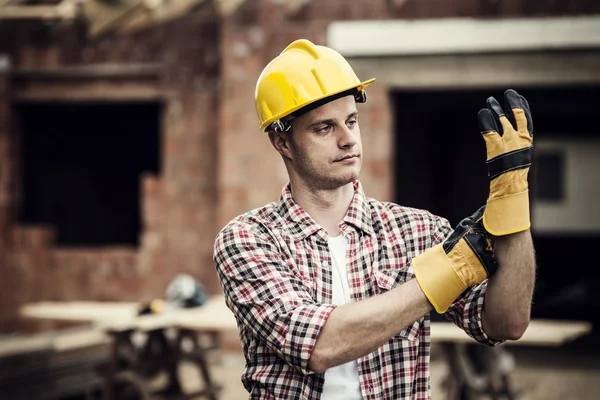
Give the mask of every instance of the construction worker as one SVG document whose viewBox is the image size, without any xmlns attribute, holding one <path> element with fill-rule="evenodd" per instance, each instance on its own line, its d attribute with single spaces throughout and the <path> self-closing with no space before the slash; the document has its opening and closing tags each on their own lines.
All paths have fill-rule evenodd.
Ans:
<svg viewBox="0 0 600 400">
<path fill-rule="evenodd" d="M 260 130 L 266 132 L 274 149 L 282 156 L 290 181 L 283 189 L 280 200 L 234 218 L 216 235 L 214 260 L 229 308 L 235 313 L 246 360 L 242 381 L 251 399 L 430 399 L 430 312 L 442 313 L 478 342 L 491 346 L 520 338 L 529 324 L 535 267 L 534 252 L 529 226 L 527 175 L 531 160 L 532 138 L 531 114 L 526 100 L 513 90 L 506 91 L 504 108 L 491 96 L 478 116 L 487 149 L 490 191 L 487 203 L 452 229 L 447 219 L 428 212 L 366 197 L 358 178 L 363 158 L 357 105 L 366 101 L 366 87 L 375 80 L 360 81 L 347 61 L 333 49 L 297 39 L 265 67 L 256 84 L 255 98 Z"/>
</svg>

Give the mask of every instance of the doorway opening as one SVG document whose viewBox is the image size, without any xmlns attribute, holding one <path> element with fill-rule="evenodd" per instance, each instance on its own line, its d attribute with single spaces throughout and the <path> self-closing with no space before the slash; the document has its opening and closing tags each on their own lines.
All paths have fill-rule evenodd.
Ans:
<svg viewBox="0 0 600 400">
<path fill-rule="evenodd" d="M 597 127 L 597 111 L 600 107 L 599 86 L 535 87 L 514 87 L 518 92 L 526 97 L 531 105 L 534 124 L 534 161 L 529 174 L 532 227 L 538 267 L 538 275 L 532 313 L 534 317 L 600 320 L 598 296 L 593 295 L 600 282 L 594 267 L 586 260 L 594 258 L 594 250 L 600 246 L 600 220 L 588 205 L 600 184 L 600 172 L 594 173 L 585 170 L 594 166 L 581 164 L 581 171 L 573 171 L 571 160 L 584 157 L 600 159 L 600 153 L 590 157 L 591 148 L 600 148 L 599 135 Z M 447 218 L 453 226 L 486 203 L 489 186 L 486 168 L 486 149 L 484 140 L 480 136 L 477 115 L 489 96 L 494 96 L 502 105 L 504 90 L 496 88 L 478 89 L 453 90 L 402 90 L 393 93 L 395 128 L 395 201 L 402 205 L 426 209 Z M 560 228 L 550 232 L 543 228 L 549 221 L 535 221 L 536 208 L 549 202 L 564 208 Z M 590 222 L 591 218 L 596 222 L 596 229 L 579 230 L 574 226 L 573 220 Z M 546 151 L 542 145 L 556 142 L 574 144 L 567 147 L 559 144 L 555 153 Z M 567 193 L 567 189 L 584 176 L 587 182 L 577 182 L 581 190 Z M 587 149 L 581 155 L 570 150 Z"/>
<path fill-rule="evenodd" d="M 56 242 L 58 246 L 79 247 L 89 247 L 113 245 L 138 245 L 141 225 L 140 200 L 140 176 L 144 173 L 158 174 L 160 170 L 160 133 L 162 105 L 157 102 L 113 103 L 37 103 L 21 103 L 15 107 L 21 129 L 21 174 L 22 202 L 20 220 L 21 224 L 42 224 L 52 226 L 56 231 Z"/>
</svg>

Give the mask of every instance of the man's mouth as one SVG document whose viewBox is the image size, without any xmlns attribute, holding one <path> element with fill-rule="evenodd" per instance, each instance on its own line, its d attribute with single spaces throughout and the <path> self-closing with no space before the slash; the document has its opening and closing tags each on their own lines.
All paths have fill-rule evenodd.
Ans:
<svg viewBox="0 0 600 400">
<path fill-rule="evenodd" d="M 358 157 L 358 155 L 356 154 L 351 154 L 349 155 L 348 155 L 342 158 L 336 160 L 336 162 L 343 161 Z"/>
</svg>

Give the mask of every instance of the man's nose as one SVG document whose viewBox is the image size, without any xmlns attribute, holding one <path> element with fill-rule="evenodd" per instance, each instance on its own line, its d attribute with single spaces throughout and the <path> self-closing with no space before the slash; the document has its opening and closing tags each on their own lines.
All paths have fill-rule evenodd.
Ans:
<svg viewBox="0 0 600 400">
<path fill-rule="evenodd" d="M 347 148 L 355 146 L 357 143 L 357 139 L 355 130 L 351 129 L 347 126 L 343 125 L 340 131 L 340 136 L 338 142 L 340 148 Z"/>
</svg>

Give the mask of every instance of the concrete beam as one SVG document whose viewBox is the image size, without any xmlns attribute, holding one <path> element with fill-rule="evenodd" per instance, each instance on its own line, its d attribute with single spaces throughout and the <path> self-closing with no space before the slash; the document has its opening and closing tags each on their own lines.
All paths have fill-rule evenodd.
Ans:
<svg viewBox="0 0 600 400">
<path fill-rule="evenodd" d="M 337 21 L 330 24 L 327 33 L 327 44 L 346 56 L 359 57 L 479 53 L 579 49 L 600 48 L 600 16 L 583 16 L 575 17 L 492 19 L 453 18 L 429 20 Z"/>
</svg>

